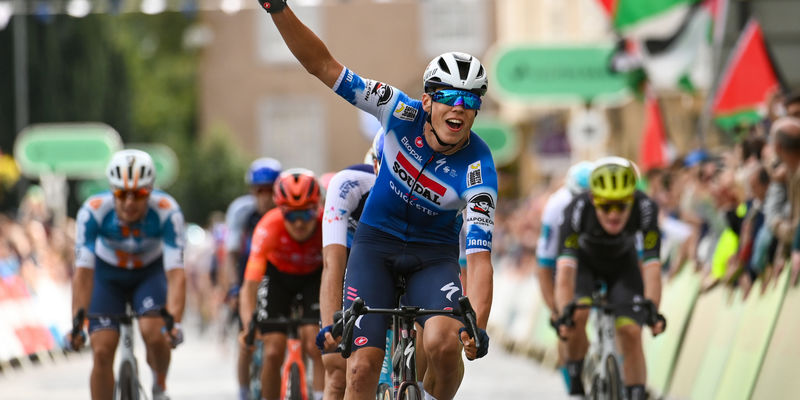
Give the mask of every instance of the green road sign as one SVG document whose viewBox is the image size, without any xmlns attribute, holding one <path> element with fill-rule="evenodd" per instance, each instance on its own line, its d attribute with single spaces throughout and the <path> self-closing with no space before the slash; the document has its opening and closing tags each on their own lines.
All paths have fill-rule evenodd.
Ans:
<svg viewBox="0 0 800 400">
<path fill-rule="evenodd" d="M 24 174 L 31 177 L 36 177 L 43 174 L 60 174 L 70 178 L 98 178 L 104 176 L 105 168 L 112 154 L 122 148 L 122 142 L 117 132 L 109 126 L 101 123 L 65 123 L 63 124 L 35 124 L 24 129 L 17 137 L 14 148 L 14 156 Z"/>
<path fill-rule="evenodd" d="M 109 190 L 109 182 L 105 179 L 95 179 L 91 180 L 86 180 L 78 182 L 76 187 L 77 191 L 76 195 L 78 198 L 79 202 L 83 202 L 88 198 L 93 195 L 98 194 L 104 191 Z"/>
<path fill-rule="evenodd" d="M 494 92 L 499 98 L 528 102 L 584 102 L 588 100 L 595 102 L 622 102 L 628 95 L 627 75 L 612 73 L 607 66 L 613 50 L 613 46 L 553 46 L 519 45 L 500 48 L 491 59 L 490 71 Z"/>
<path fill-rule="evenodd" d="M 126 144 L 125 148 L 142 150 L 148 153 L 153 159 L 156 171 L 156 179 L 155 186 L 162 189 L 170 186 L 177 178 L 179 170 L 179 164 L 177 156 L 169 146 L 159 143 L 133 143 L 131 144 Z"/>
<path fill-rule="evenodd" d="M 494 161 L 497 168 L 503 166 L 513 161 L 517 156 L 519 149 L 519 140 L 518 135 L 512 126 L 500 121 L 491 119 L 477 119 L 473 125 L 472 130 L 485 141 L 491 150 Z"/>
</svg>

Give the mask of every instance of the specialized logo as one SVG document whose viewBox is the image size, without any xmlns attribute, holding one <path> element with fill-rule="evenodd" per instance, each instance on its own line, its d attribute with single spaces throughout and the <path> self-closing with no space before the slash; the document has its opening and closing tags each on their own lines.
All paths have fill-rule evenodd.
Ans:
<svg viewBox="0 0 800 400">
<path fill-rule="evenodd" d="M 480 193 L 470 198 L 469 203 L 470 203 L 469 210 L 482 214 L 487 217 L 490 217 L 491 210 L 495 208 L 495 206 L 492 197 L 487 193 Z"/>
<path fill-rule="evenodd" d="M 404 354 L 406 358 L 407 362 L 406 367 L 410 369 L 411 368 L 412 368 L 411 362 L 413 358 L 412 356 L 415 354 L 415 348 L 412 341 L 409 341 L 405 349 L 404 350 Z"/>
<path fill-rule="evenodd" d="M 396 161 L 394 162 L 393 171 L 401 180 L 405 182 L 408 187 L 412 189 L 414 193 L 418 194 L 437 205 L 441 205 L 440 198 L 446 193 L 446 188 L 437 182 L 425 175 L 420 173 L 402 153 L 398 151 Z"/>
<path fill-rule="evenodd" d="M 358 346 L 363 346 L 367 344 L 368 340 L 365 336 L 360 336 L 354 340 L 354 344 Z"/>
<path fill-rule="evenodd" d="M 446 164 L 446 159 L 444 158 L 442 159 L 435 161 L 436 166 L 434 169 L 435 172 L 438 172 L 438 169 Z M 444 171 L 445 173 L 448 171 Z"/>
<path fill-rule="evenodd" d="M 154 299 L 150 296 L 148 296 L 143 299 L 142 304 L 145 309 L 150 309 L 154 307 L 155 303 Z"/>
<path fill-rule="evenodd" d="M 401 101 L 399 101 L 397 106 L 393 113 L 395 117 L 402 120 L 411 121 L 415 120 L 418 113 L 417 109 L 408 105 Z"/>
<path fill-rule="evenodd" d="M 418 136 L 415 140 L 415 144 L 418 148 L 422 148 L 423 146 L 423 141 L 422 137 Z"/>
<path fill-rule="evenodd" d="M 381 82 L 375 82 L 370 91 L 367 93 L 366 98 L 367 99 L 373 95 L 377 96 L 377 105 L 379 106 L 387 104 L 391 98 L 393 93 L 391 86 L 388 85 Z"/>
<path fill-rule="evenodd" d="M 455 285 L 454 282 L 450 282 L 444 286 L 439 291 L 448 292 L 445 297 L 449 300 L 447 301 L 452 301 L 452 297 L 456 292 L 460 291 L 460 288 Z"/>
<path fill-rule="evenodd" d="M 467 188 L 482 184 L 481 165 L 481 161 L 476 161 L 468 166 L 467 181 Z"/>
</svg>

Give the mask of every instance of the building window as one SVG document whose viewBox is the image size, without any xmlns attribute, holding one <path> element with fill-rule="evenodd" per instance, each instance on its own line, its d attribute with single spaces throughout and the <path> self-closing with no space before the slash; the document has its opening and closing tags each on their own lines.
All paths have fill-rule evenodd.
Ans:
<svg viewBox="0 0 800 400">
<path fill-rule="evenodd" d="M 257 108 L 258 137 L 259 155 L 278 158 L 286 168 L 301 167 L 310 169 L 319 174 L 327 170 L 326 140 L 327 132 L 324 125 L 324 104 L 319 98 L 312 96 L 296 96 L 280 95 L 266 97 L 261 100 Z"/>
<path fill-rule="evenodd" d="M 419 8 L 420 12 L 421 32 L 420 38 L 422 50 L 427 58 L 432 58 L 445 52 L 454 51 L 460 51 L 479 56 L 484 53 L 489 43 L 488 37 L 489 33 L 490 2 L 482 0 L 428 0 L 420 3 Z"/>
</svg>

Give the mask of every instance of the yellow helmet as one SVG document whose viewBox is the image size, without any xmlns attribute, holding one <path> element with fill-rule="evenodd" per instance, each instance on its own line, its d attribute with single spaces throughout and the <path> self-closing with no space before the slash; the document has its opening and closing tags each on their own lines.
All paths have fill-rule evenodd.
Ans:
<svg viewBox="0 0 800 400">
<path fill-rule="evenodd" d="M 632 162 L 624 158 L 611 156 L 598 159 L 595 163 L 595 167 L 590 176 L 590 190 L 593 196 L 604 199 L 613 200 L 623 199 L 630 196 L 635 192 L 638 175 L 635 167 Z"/>
</svg>

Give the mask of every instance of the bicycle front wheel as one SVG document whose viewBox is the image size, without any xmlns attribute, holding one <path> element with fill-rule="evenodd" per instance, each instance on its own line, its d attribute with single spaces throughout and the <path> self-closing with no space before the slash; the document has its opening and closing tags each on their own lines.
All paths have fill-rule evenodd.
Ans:
<svg viewBox="0 0 800 400">
<path fill-rule="evenodd" d="M 119 375 L 117 385 L 117 391 L 120 400 L 139 400 L 139 388 L 133 364 L 128 361 L 123 361 L 120 367 Z"/>
<path fill-rule="evenodd" d="M 376 396 L 376 400 L 392 400 L 393 396 L 392 395 L 392 387 L 390 384 L 386 383 L 381 383 L 378 387 Z"/>
<path fill-rule="evenodd" d="M 303 396 L 302 387 L 304 379 L 300 372 L 300 367 L 296 364 L 292 364 L 290 370 L 289 377 L 289 381 L 287 387 L 287 391 L 282 399 L 287 400 L 308 400 Z"/>
<path fill-rule="evenodd" d="M 398 400 L 422 400 L 422 397 L 418 387 L 414 385 L 408 385 L 401 389 L 399 397 L 398 395 Z"/>
<path fill-rule="evenodd" d="M 606 378 L 606 387 L 609 399 L 623 399 L 625 387 L 621 375 L 619 367 L 619 362 L 613 354 L 607 357 L 605 366 L 607 375 Z"/>
</svg>

